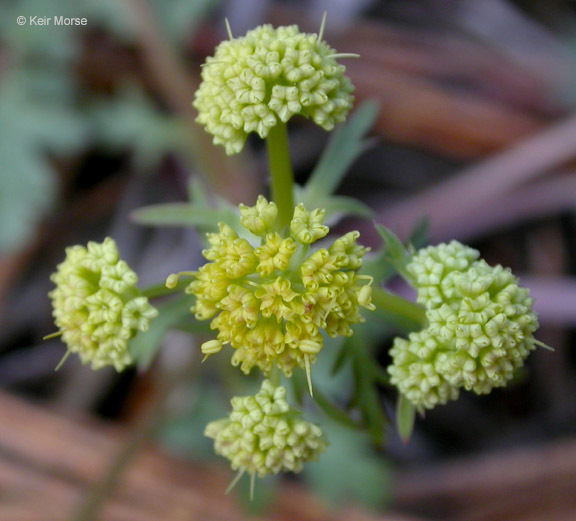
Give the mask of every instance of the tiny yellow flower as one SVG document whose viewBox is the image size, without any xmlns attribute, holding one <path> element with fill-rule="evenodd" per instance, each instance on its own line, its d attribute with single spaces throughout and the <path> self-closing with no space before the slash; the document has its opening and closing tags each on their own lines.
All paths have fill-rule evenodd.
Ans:
<svg viewBox="0 0 576 521">
<path fill-rule="evenodd" d="M 284 271 L 288 268 L 292 256 L 297 249 L 297 245 L 292 237 L 284 238 L 278 233 L 271 233 L 266 235 L 265 241 L 263 245 L 255 250 L 255 254 L 258 259 L 258 264 L 257 269 L 260 275 L 267 276 L 271 275 L 275 270 Z"/>
<path fill-rule="evenodd" d="M 208 239 L 211 247 L 202 253 L 210 261 L 198 270 L 186 291 L 197 296 L 193 311 L 199 320 L 212 318 L 211 328 L 217 331 L 217 341 L 203 345 L 203 353 L 207 355 L 220 351 L 221 347 L 228 344 L 235 349 L 231 362 L 247 374 L 256 366 L 267 375 L 275 364 L 287 375 L 291 375 L 295 367 L 301 367 L 310 377 L 310 369 L 323 345 L 322 330 L 331 336 L 352 335 L 352 325 L 364 321 L 358 308 L 374 309 L 371 299 L 371 278 L 358 275 L 366 249 L 356 243 L 359 233 L 352 232 L 338 239 L 329 247 L 309 252 L 309 244 L 327 235 L 329 229 L 322 223 L 325 212 L 321 210 L 308 211 L 303 205 L 297 206 L 289 229 L 274 231 L 276 210 L 261 196 L 254 207 L 241 206 L 244 230 L 241 237 L 227 225 L 220 224 L 219 233 L 209 234 Z M 173 284 L 176 279 L 172 276 L 168 281 Z"/>
<path fill-rule="evenodd" d="M 310 244 L 326 236 L 329 232 L 329 228 L 322 224 L 326 211 L 323 209 L 316 209 L 309 213 L 301 202 L 296 206 L 293 218 L 290 224 L 291 232 L 295 239 L 305 244 Z"/>
</svg>

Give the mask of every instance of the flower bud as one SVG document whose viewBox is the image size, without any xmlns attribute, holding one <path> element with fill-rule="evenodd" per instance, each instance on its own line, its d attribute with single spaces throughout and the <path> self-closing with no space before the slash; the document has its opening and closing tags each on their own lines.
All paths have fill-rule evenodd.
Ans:
<svg viewBox="0 0 576 521">
<path fill-rule="evenodd" d="M 265 380 L 256 396 L 234 397 L 231 402 L 233 410 L 228 418 L 208 423 L 204 434 L 214 440 L 215 452 L 229 460 L 233 470 L 246 471 L 251 474 L 263 477 L 269 474 L 276 474 L 283 471 L 300 472 L 306 462 L 315 461 L 328 445 L 320 428 L 302 419 L 300 413 L 289 406 L 285 399 L 286 389 L 281 386 L 275 387 L 269 380 Z"/>
<path fill-rule="evenodd" d="M 51 278 L 57 287 L 48 294 L 52 300 L 55 321 L 70 352 L 78 353 L 83 363 L 90 363 L 94 370 L 107 365 L 112 365 L 119 371 L 133 362 L 128 347 L 128 341 L 139 331 L 147 331 L 150 322 L 158 313 L 136 287 L 137 275 L 119 256 L 115 242 L 110 238 L 106 238 L 103 243 L 89 242 L 87 247 L 75 246 L 66 249 L 66 257 Z"/>
<path fill-rule="evenodd" d="M 194 105 L 198 111 L 198 120 L 214 138 L 214 143 L 224 145 L 229 155 L 241 152 L 249 132 L 257 132 L 261 138 L 266 138 L 271 128 L 280 123 L 285 123 L 294 115 L 298 114 L 311 119 L 326 130 L 332 130 L 335 124 L 344 120 L 353 103 L 353 86 L 344 74 L 346 68 L 335 60 L 340 56 L 316 35 L 303 33 L 295 26 L 274 28 L 270 25 L 264 25 L 248 32 L 245 36 L 224 41 L 216 49 L 214 56 L 208 58 L 202 69 L 202 82 L 196 94 Z"/>
<path fill-rule="evenodd" d="M 427 327 L 420 332 L 411 334 L 407 340 L 397 338 L 391 351 L 393 363 L 388 369 L 392 382 L 419 409 L 431 408 L 456 397 L 461 388 L 482 394 L 507 384 L 535 346 L 533 335 L 539 325 L 528 290 L 518 285 L 518 280 L 509 270 L 498 265 L 493 267 L 478 258 L 478 252 L 453 240 L 452 243 L 421 249 L 406 267 L 418 291 L 418 301 L 426 307 Z"/>
</svg>

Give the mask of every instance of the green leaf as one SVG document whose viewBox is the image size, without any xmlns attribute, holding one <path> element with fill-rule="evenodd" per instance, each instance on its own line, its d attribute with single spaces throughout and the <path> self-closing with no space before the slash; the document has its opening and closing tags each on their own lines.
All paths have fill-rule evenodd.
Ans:
<svg viewBox="0 0 576 521">
<path fill-rule="evenodd" d="M 328 226 L 332 226 L 345 216 L 354 216 L 368 219 L 373 218 L 374 214 L 373 210 L 363 203 L 355 198 L 343 196 L 338 196 L 326 194 L 316 195 L 296 186 L 294 195 L 296 203 L 302 202 L 308 208 L 324 208 L 326 211 L 325 222 Z"/>
<path fill-rule="evenodd" d="M 429 227 L 430 223 L 428 217 L 421 217 L 412 229 L 410 234 L 409 241 L 410 246 L 417 250 L 424 247 L 428 244 L 429 240 Z"/>
<path fill-rule="evenodd" d="M 185 124 L 178 118 L 163 112 L 154 104 L 153 100 L 138 87 L 133 85 L 126 85 L 113 100 L 103 99 L 94 102 L 91 108 L 91 116 L 96 137 L 101 143 L 114 150 L 133 150 L 135 165 L 142 170 L 152 170 L 167 153 L 177 151 L 184 156 L 189 149 L 189 142 L 190 138 Z"/>
<path fill-rule="evenodd" d="M 396 412 L 397 429 L 400 437 L 405 444 L 409 442 L 413 431 L 415 420 L 416 411 L 414 406 L 403 394 L 399 394 L 398 397 Z"/>
<path fill-rule="evenodd" d="M 212 208 L 210 194 L 206 187 L 204 181 L 198 176 L 191 176 L 188 183 L 188 192 L 189 200 L 193 203 L 196 208 L 210 209 Z"/>
<path fill-rule="evenodd" d="M 358 501 L 372 508 L 381 508 L 390 496 L 392 481 L 392 472 L 389 464 L 385 458 L 375 452 L 371 446 L 369 437 L 365 433 L 347 428 L 330 421 L 324 421 L 321 426 L 329 442 L 329 447 L 321 456 L 318 462 L 307 464 L 304 468 L 304 475 L 316 493 L 324 497 L 332 505 L 348 504 L 353 501 Z"/>
<path fill-rule="evenodd" d="M 351 353 L 348 344 L 344 342 L 340 347 L 338 351 L 331 370 L 332 375 L 336 375 L 343 367 L 344 365 L 350 358 Z"/>
<path fill-rule="evenodd" d="M 306 207 L 320 207 L 326 209 L 326 221 L 330 223 L 337 221 L 341 217 L 345 215 L 356 216 L 366 218 L 372 218 L 374 214 L 373 210 L 360 201 L 352 197 L 338 196 L 329 196 L 323 200 L 309 201 L 304 202 Z"/>
<path fill-rule="evenodd" d="M 335 190 L 351 165 L 356 159 L 367 147 L 364 137 L 373 124 L 378 113 L 378 103 L 374 100 L 370 100 L 361 104 L 345 124 L 335 130 L 321 158 L 313 172 L 306 186 L 307 200 L 313 200 L 321 198 L 325 195 L 330 194 Z"/>
<path fill-rule="evenodd" d="M 397 270 L 388 260 L 385 249 L 382 249 L 374 253 L 366 255 L 363 261 L 361 272 L 363 274 L 372 276 L 377 283 L 382 283 L 390 279 L 397 274 Z"/>
<path fill-rule="evenodd" d="M 186 226 L 199 227 L 211 230 L 217 230 L 219 222 L 223 221 L 233 225 L 239 219 L 236 213 L 227 209 L 220 209 L 208 208 L 188 203 L 167 203 L 144 207 L 136 210 L 131 214 L 131 218 L 138 224 L 156 226 Z"/>
<path fill-rule="evenodd" d="M 333 403 L 316 388 L 314 391 L 314 400 L 327 417 L 328 417 L 340 424 L 354 429 L 359 429 L 362 427 L 356 422 L 345 412 Z"/>
<path fill-rule="evenodd" d="M 410 259 L 410 255 L 407 249 L 402 242 L 392 231 L 385 227 L 376 223 L 375 226 L 384 243 L 384 247 L 377 257 L 376 262 L 384 265 L 388 264 L 395 270 L 408 280 L 410 280 L 409 276 L 405 269 Z M 376 278 L 376 280 L 380 280 L 374 274 L 370 274 Z"/>
<path fill-rule="evenodd" d="M 139 332 L 131 341 L 129 345 L 130 351 L 139 369 L 144 370 L 149 367 L 161 345 L 162 340 L 167 331 L 176 325 L 184 319 L 191 324 L 198 324 L 199 329 L 203 326 L 198 323 L 190 313 L 190 309 L 194 301 L 194 297 L 188 295 L 184 295 L 164 303 L 158 306 L 159 315 L 155 319 L 151 321 L 148 331 L 144 332 Z"/>
<path fill-rule="evenodd" d="M 376 224 L 376 229 L 383 240 L 387 249 L 387 253 L 391 259 L 402 263 L 406 262 L 409 256 L 404 245 L 396 235 L 390 230 L 382 225 Z"/>
<path fill-rule="evenodd" d="M 207 423 L 222 417 L 226 417 L 229 413 L 228 409 L 229 401 L 221 390 L 209 385 L 206 381 L 194 379 L 187 384 L 183 383 L 180 391 L 185 399 L 178 403 L 179 409 L 175 411 L 170 411 L 168 416 L 162 424 L 157 434 L 161 441 L 171 452 L 204 460 L 212 460 L 216 459 L 213 449 L 213 441 L 204 435 L 204 429 Z"/>
<path fill-rule="evenodd" d="M 368 350 L 366 340 L 360 332 L 357 330 L 355 336 L 347 340 L 353 355 L 353 371 L 355 382 L 355 389 L 354 402 L 360 410 L 366 428 L 369 433 L 376 444 L 380 444 L 384 441 L 384 437 L 388 421 L 383 409 L 376 385 L 380 376 L 375 369 L 377 362 Z"/>
<path fill-rule="evenodd" d="M 197 29 L 204 19 L 214 10 L 218 8 L 219 1 L 209 0 L 152 0 L 152 4 L 155 9 L 155 14 L 162 27 L 162 33 L 167 37 L 172 39 L 175 44 L 183 45 L 192 40 Z"/>
<path fill-rule="evenodd" d="M 66 81 L 52 83 L 43 81 L 51 76 L 45 71 L 22 68 L 6 73 L 0 88 L 0 149 L 2 186 L 0 192 L 0 253 L 16 249 L 30 239 L 38 222 L 51 206 L 56 194 L 56 175 L 47 152 L 66 154 L 76 151 L 83 145 L 86 135 L 82 120 L 76 116 L 66 99 L 62 99 L 58 92 L 60 88 L 66 89 Z"/>
</svg>

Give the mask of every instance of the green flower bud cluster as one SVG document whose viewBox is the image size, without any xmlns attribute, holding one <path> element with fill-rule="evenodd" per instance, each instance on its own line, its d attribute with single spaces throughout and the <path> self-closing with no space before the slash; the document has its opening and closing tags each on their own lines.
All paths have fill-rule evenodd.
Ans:
<svg viewBox="0 0 576 521">
<path fill-rule="evenodd" d="M 353 103 L 353 86 L 344 73 L 345 67 L 337 63 L 336 58 L 340 56 L 321 39 L 321 35 L 301 33 L 296 26 L 274 28 L 270 25 L 264 25 L 248 32 L 246 36 L 222 42 L 217 48 L 214 57 L 209 57 L 202 68 L 202 81 L 194 102 L 199 114 L 197 119 L 214 137 L 214 143 L 224 145 L 228 155 L 240 152 L 249 133 L 256 132 L 264 139 L 272 128 L 280 122 L 286 123 L 295 113 L 310 118 L 317 124 L 327 130 L 331 130 L 335 124 L 344 120 Z"/>
<path fill-rule="evenodd" d="M 300 413 L 289 406 L 286 400 L 286 388 L 282 386 L 275 387 L 269 380 L 265 380 L 256 396 L 234 397 L 231 401 L 233 410 L 229 417 L 207 424 L 205 435 L 215 440 L 215 452 L 230 460 L 232 469 L 243 471 L 263 477 L 269 474 L 276 474 L 282 471 L 301 472 L 304 462 L 315 461 L 328 445 L 320 427 L 301 419 Z"/>
<path fill-rule="evenodd" d="M 323 224 L 324 210 L 308 211 L 301 203 L 296 207 L 289 229 L 279 229 L 276 206 L 261 196 L 254 207 L 240 206 L 241 222 L 244 228 L 241 238 L 229 225 L 221 223 L 219 233 L 207 234 L 211 247 L 202 253 L 210 261 L 199 269 L 186 291 L 198 297 L 192 310 L 200 321 L 213 317 L 211 328 L 219 331 L 217 339 L 204 343 L 201 349 L 206 356 L 219 352 L 224 344 L 230 344 L 235 350 L 232 360 L 247 375 L 255 365 L 267 375 L 275 363 L 289 377 L 297 365 L 310 373 L 310 367 L 323 345 L 322 330 L 332 337 L 352 335 L 351 325 L 364 321 L 358 307 L 374 308 L 371 302 L 371 278 L 358 275 L 366 249 L 356 243 L 359 233 L 351 232 L 338 239 L 329 247 L 310 251 L 310 245 L 328 234 L 329 228 Z M 176 279 L 170 276 L 168 283 L 173 286 Z"/>
<path fill-rule="evenodd" d="M 529 290 L 518 285 L 518 280 L 509 270 L 499 265 L 494 267 L 479 259 L 479 252 L 452 240 L 451 244 L 442 244 L 420 250 L 406 267 L 418 292 L 418 302 L 425 306 L 428 325 L 424 330 L 409 335 L 408 339 L 396 338 L 391 353 L 394 362 L 388 369 L 393 384 L 420 410 L 429 409 L 458 397 L 461 388 L 480 394 L 488 393 L 494 388 L 506 385 L 534 348 L 533 334 L 538 326 L 537 317 L 533 311 L 533 300 L 529 295 Z"/>
<path fill-rule="evenodd" d="M 139 331 L 146 331 L 152 318 L 157 315 L 157 310 L 150 305 L 147 298 L 142 296 L 136 285 L 138 279 L 136 274 L 119 256 L 114 239 L 106 238 L 103 243 L 89 242 L 87 248 L 77 245 L 66 249 L 66 259 L 60 264 L 51 279 L 57 287 L 49 294 L 53 304 L 53 316 L 69 352 L 78 353 L 83 363 L 90 363 L 94 370 L 110 364 L 120 371 L 133 362 L 128 347 L 128 341 Z"/>
</svg>

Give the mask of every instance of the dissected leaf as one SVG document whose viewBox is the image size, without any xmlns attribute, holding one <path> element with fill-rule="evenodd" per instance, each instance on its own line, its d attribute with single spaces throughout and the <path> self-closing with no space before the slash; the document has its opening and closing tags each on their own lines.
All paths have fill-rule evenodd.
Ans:
<svg viewBox="0 0 576 521">
<path fill-rule="evenodd" d="M 358 501 L 375 508 L 382 506 L 390 496 L 392 481 L 392 473 L 389 465 L 384 458 L 375 453 L 370 443 L 370 439 L 365 433 L 347 428 L 331 421 L 322 421 L 322 428 L 326 435 L 329 442 L 329 447 L 317 462 L 306 465 L 304 471 L 307 480 L 318 494 L 324 497 L 332 504 L 337 505 Z"/>
<path fill-rule="evenodd" d="M 399 329 L 406 332 L 421 330 L 426 322 L 426 311 L 424 307 L 393 294 L 380 287 L 374 287 L 372 294 L 372 300 L 376 308 L 373 313 L 367 317 L 368 321 L 375 322 L 381 322 L 395 325 Z"/>
<path fill-rule="evenodd" d="M 410 253 L 399 238 L 390 230 L 383 226 L 375 223 L 376 228 L 384 243 L 383 248 L 374 254 L 367 257 L 363 265 L 362 272 L 371 275 L 375 280 L 380 282 L 385 281 L 398 273 L 408 280 L 410 280 L 405 270 L 406 265 L 410 259 Z"/>
<path fill-rule="evenodd" d="M 164 204 L 152 205 L 135 210 L 131 215 L 132 220 L 139 224 L 157 226 L 185 226 L 200 227 L 212 230 L 217 230 L 218 223 L 222 221 L 229 223 L 233 223 L 238 218 L 237 214 L 227 209 L 221 209 L 207 208 L 188 203 L 166 203 Z"/>
<path fill-rule="evenodd" d="M 217 9 L 220 2 L 212 0 L 152 0 L 156 14 L 162 27 L 164 34 L 173 39 L 176 44 L 183 44 L 190 40 L 194 35 L 199 25 L 211 11 Z"/>
<path fill-rule="evenodd" d="M 409 245 L 416 250 L 424 247 L 428 244 L 429 240 L 429 227 L 430 223 L 428 217 L 424 217 L 417 221 L 417 222 L 411 231 L 409 239 Z"/>
<path fill-rule="evenodd" d="M 355 429 L 361 428 L 362 427 L 340 408 L 329 400 L 324 394 L 317 389 L 314 389 L 314 399 L 325 415 L 334 421 L 348 427 Z"/>
<path fill-rule="evenodd" d="M 172 412 L 163 423 L 158 433 L 163 444 L 170 450 L 182 455 L 211 460 L 216 458 L 213 449 L 213 441 L 204 435 L 204 428 L 207 423 L 229 414 L 229 399 L 214 386 L 207 385 L 206 381 L 189 380 L 189 384 L 184 386 L 181 391 L 187 399 L 179 402 L 180 408 L 176 413 Z"/>
<path fill-rule="evenodd" d="M 305 188 L 306 193 L 305 200 L 312 201 L 334 192 L 350 166 L 365 149 L 367 145 L 364 137 L 373 124 L 378 113 L 378 103 L 374 100 L 369 100 L 361 104 L 355 111 L 345 124 L 339 127 L 334 131 L 326 148 L 311 176 Z"/>
<path fill-rule="evenodd" d="M 130 351 L 139 368 L 143 370 L 147 369 L 153 360 L 158 350 L 161 346 L 161 342 L 166 332 L 184 319 L 190 324 L 198 324 L 197 330 L 201 330 L 205 327 L 196 321 L 190 311 L 194 298 L 188 295 L 185 295 L 158 305 L 159 314 L 155 319 L 151 321 L 149 329 L 145 332 L 140 332 L 131 340 L 129 345 Z"/>
<path fill-rule="evenodd" d="M 391 261 L 395 264 L 402 267 L 408 262 L 409 256 L 406 248 L 400 239 L 390 230 L 382 225 L 376 224 L 376 229 L 383 240 L 385 245 L 387 254 Z"/>
<path fill-rule="evenodd" d="M 209 209 L 212 207 L 210 193 L 209 193 L 203 180 L 198 176 L 191 176 L 188 183 L 188 194 L 190 202 L 194 204 L 196 208 L 200 208 Z"/>
<path fill-rule="evenodd" d="M 132 150 L 137 166 L 142 169 L 152 169 L 168 152 L 177 151 L 187 154 L 189 139 L 189 133 L 181 120 L 169 114 L 164 113 L 158 109 L 148 97 L 137 86 L 126 86 L 112 101 L 106 100 L 99 100 L 92 105 L 91 117 L 96 137 L 101 143 L 115 150 Z"/>
<path fill-rule="evenodd" d="M 349 347 L 346 343 L 342 343 L 339 349 L 331 370 L 332 374 L 335 375 L 342 369 L 344 365 L 350 358 L 351 353 Z"/>
<path fill-rule="evenodd" d="M 86 136 L 85 129 L 82 122 L 58 95 L 51 97 L 53 92 L 38 88 L 42 83 L 42 76 L 33 75 L 27 70 L 21 69 L 6 74 L 0 87 L 0 150 L 2 187 L 0 191 L 0 252 L 9 251 L 18 247 L 29 239 L 38 221 L 50 208 L 56 193 L 56 177 L 46 152 L 69 153 L 83 144 Z"/>
<path fill-rule="evenodd" d="M 343 196 L 329 196 L 324 199 L 314 203 L 310 202 L 306 205 L 310 208 L 315 206 L 323 208 L 326 210 L 326 221 L 328 224 L 332 224 L 344 216 L 354 216 L 366 218 L 368 219 L 373 217 L 373 211 L 363 203 L 355 198 Z"/>
<path fill-rule="evenodd" d="M 354 390 L 354 402 L 361 412 L 365 428 L 371 436 L 375 443 L 379 444 L 383 442 L 385 433 L 388 423 L 386 415 L 383 409 L 377 387 L 380 375 L 375 369 L 378 363 L 368 350 L 368 345 L 361 331 L 356 331 L 354 336 L 348 339 L 346 343 L 349 344 L 353 357 L 352 364 L 355 383 Z"/>
</svg>

